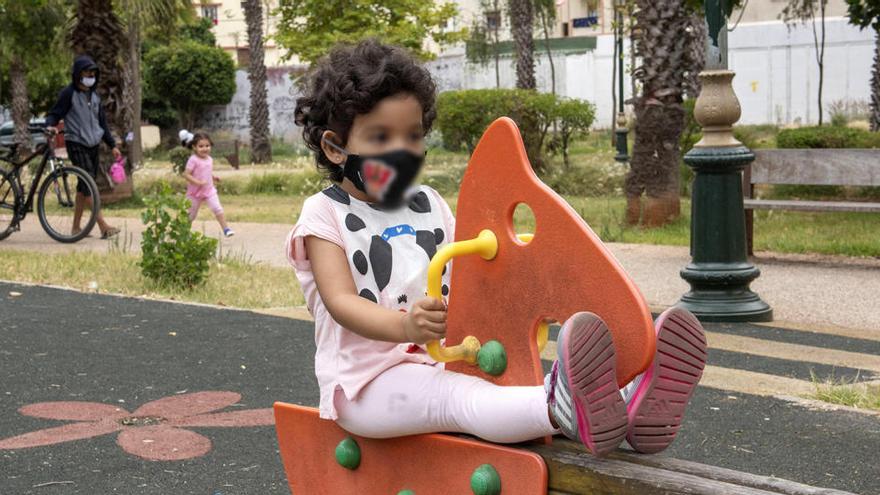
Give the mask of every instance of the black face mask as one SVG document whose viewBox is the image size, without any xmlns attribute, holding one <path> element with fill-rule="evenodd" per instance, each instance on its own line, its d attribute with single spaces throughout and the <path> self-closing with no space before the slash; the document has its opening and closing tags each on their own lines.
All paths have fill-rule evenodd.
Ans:
<svg viewBox="0 0 880 495">
<path fill-rule="evenodd" d="M 379 205 L 385 207 L 396 207 L 402 205 L 409 198 L 410 189 L 424 162 L 425 154 L 419 155 L 404 149 L 393 150 L 379 155 L 363 156 L 351 153 L 329 141 L 325 139 L 326 143 L 347 156 L 343 172 L 345 177 L 349 179 L 357 189 L 378 200 Z"/>
</svg>

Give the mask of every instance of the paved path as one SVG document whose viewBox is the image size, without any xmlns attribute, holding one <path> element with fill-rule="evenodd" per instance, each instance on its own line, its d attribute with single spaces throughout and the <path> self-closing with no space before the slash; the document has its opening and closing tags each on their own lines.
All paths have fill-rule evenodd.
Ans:
<svg viewBox="0 0 880 495">
<path fill-rule="evenodd" d="M 880 259 L 860 259 L 847 257 L 780 255 L 760 253 L 755 262 L 763 274 L 752 286 L 773 308 L 776 320 L 808 325 L 811 329 L 880 339 L 880 287 Z M 666 307 L 675 303 L 688 288 L 678 273 L 690 260 L 687 248 L 681 247 L 610 243 L 609 248 L 640 288 L 650 304 L 655 307 Z M 287 267 L 282 245 L 291 225 L 274 224 L 238 223 L 233 226 L 238 234 L 230 239 L 222 239 L 222 249 L 227 253 L 242 254 L 256 261 Z M 72 246 L 53 242 L 42 230 L 35 216 L 29 216 L 21 230 L 0 243 L 0 249 L 14 249 L 59 252 L 74 250 L 107 250 L 112 244 L 92 236 Z M 133 218 L 110 219 L 113 224 L 124 228 L 125 233 L 118 242 L 122 245 L 129 245 L 135 253 L 139 250 L 141 222 Z M 220 238 L 219 226 L 213 221 L 199 221 L 195 228 Z"/>
<path fill-rule="evenodd" d="M 313 370 L 314 343 L 312 323 L 241 311 L 0 283 L 0 454 L 0 494 L 288 494 L 268 407 L 277 400 L 314 406 L 318 395 Z M 677 442 L 663 455 L 858 493 L 880 494 L 880 416 L 861 413 L 819 410 L 771 396 L 743 393 L 713 382 L 709 372 L 693 399 Z M 710 324 L 710 340 L 762 338 L 766 348 L 784 344 L 823 348 L 831 352 L 864 353 L 863 366 L 876 368 L 880 342 L 743 324 Z M 710 366 L 771 378 L 803 378 L 813 368 L 827 371 L 829 364 L 789 360 L 712 346 Z M 545 357 L 551 359 L 554 345 L 549 345 Z"/>
</svg>

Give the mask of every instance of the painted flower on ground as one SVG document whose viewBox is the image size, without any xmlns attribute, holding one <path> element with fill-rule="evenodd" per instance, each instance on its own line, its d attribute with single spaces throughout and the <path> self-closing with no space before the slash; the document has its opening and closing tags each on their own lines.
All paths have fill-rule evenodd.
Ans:
<svg viewBox="0 0 880 495">
<path fill-rule="evenodd" d="M 207 391 L 171 396 L 146 403 L 131 413 L 115 405 L 92 402 L 69 401 L 37 403 L 21 407 L 18 412 L 23 415 L 54 420 L 75 421 L 64 425 L 32 432 L 0 440 L 0 449 L 17 449 L 44 446 L 88 438 L 118 432 L 117 443 L 127 453 L 150 460 L 175 461 L 202 456 L 209 452 L 212 446 L 210 439 L 198 433 L 185 429 L 189 427 L 237 427 L 266 426 L 274 424 L 272 408 L 237 411 L 214 412 L 237 403 L 241 398 L 239 393 Z"/>
</svg>

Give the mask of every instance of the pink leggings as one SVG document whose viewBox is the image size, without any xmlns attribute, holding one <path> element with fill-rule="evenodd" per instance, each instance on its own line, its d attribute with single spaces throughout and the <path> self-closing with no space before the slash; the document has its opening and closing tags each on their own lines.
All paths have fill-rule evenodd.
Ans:
<svg viewBox="0 0 880 495">
<path fill-rule="evenodd" d="M 512 443 L 525 441 L 557 433 L 549 420 L 546 393 L 543 386 L 498 386 L 476 377 L 447 371 L 429 365 L 404 363 L 385 371 L 362 389 L 354 401 L 349 401 L 338 388 L 334 400 L 338 415 L 337 423 L 347 431 L 367 438 L 386 438 L 436 432 L 455 432 L 471 434 L 495 443 Z"/>
<path fill-rule="evenodd" d="M 207 198 L 200 198 L 186 197 L 191 201 L 191 206 L 189 210 L 189 215 L 190 221 L 194 221 L 197 216 L 200 207 L 203 202 L 207 205 L 209 209 L 213 212 L 215 216 L 219 215 L 223 213 L 223 209 L 219 200 L 218 194 L 214 194 Z"/>
</svg>

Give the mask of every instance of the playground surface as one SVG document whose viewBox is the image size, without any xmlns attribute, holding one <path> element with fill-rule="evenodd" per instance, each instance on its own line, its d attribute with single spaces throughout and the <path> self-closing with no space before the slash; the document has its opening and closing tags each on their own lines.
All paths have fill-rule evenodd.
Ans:
<svg viewBox="0 0 880 495">
<path fill-rule="evenodd" d="M 0 282 L 0 425 L 0 494 L 172 493 L 245 494 L 288 493 L 269 409 L 275 400 L 315 406 L 319 394 L 313 372 L 314 343 L 312 322 L 244 311 L 104 295 Z M 811 372 L 866 379 L 880 373 L 880 338 L 815 332 L 749 324 L 707 324 L 711 352 L 706 378 L 697 390 L 677 442 L 661 455 L 857 493 L 880 493 L 880 468 L 875 457 L 880 445 L 880 416 L 785 399 L 773 386 L 793 388 L 809 382 Z M 736 380 L 767 383 L 767 390 L 748 389 Z M 829 357 L 848 360 L 849 366 L 831 364 Z M 552 359 L 552 342 L 543 356 Z"/>
</svg>

